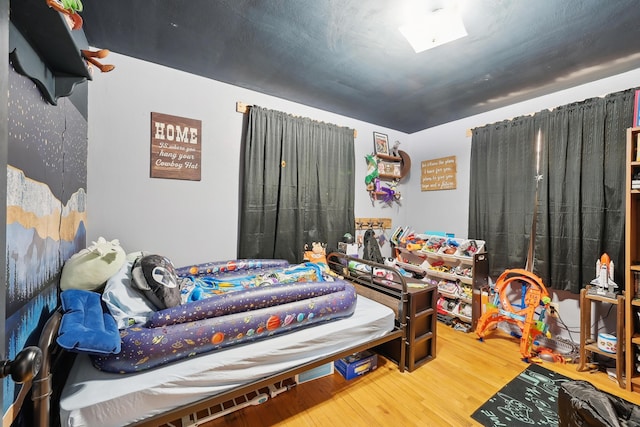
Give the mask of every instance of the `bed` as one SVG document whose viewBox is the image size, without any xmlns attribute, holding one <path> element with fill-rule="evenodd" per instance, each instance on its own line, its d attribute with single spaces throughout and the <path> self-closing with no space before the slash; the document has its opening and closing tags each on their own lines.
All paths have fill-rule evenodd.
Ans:
<svg viewBox="0 0 640 427">
<path fill-rule="evenodd" d="M 172 421 L 285 380 L 338 359 L 365 350 L 395 342 L 398 348 L 396 362 L 400 371 L 404 371 L 407 286 L 405 279 L 393 268 L 350 257 L 340 253 L 332 253 L 327 256 L 329 266 L 338 281 L 346 281 L 356 285 L 357 294 L 352 314 L 269 337 L 268 339 L 246 342 L 136 372 L 123 374 L 97 370 L 91 355 L 70 353 L 61 349 L 55 342 L 63 313 L 59 309 L 51 315 L 41 335 L 39 344 L 44 356 L 42 367 L 33 382 L 33 425 L 42 427 L 51 425 L 72 426 L 120 426 L 124 425 L 147 426 L 171 425 Z M 361 270 L 348 269 L 355 261 L 361 266 Z"/>
</svg>

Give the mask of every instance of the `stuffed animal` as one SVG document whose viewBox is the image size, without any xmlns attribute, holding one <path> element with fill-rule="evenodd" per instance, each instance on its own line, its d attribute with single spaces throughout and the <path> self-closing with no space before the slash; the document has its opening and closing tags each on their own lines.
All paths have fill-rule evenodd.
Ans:
<svg viewBox="0 0 640 427">
<path fill-rule="evenodd" d="M 77 30 L 81 28 L 83 24 L 83 21 L 78 12 L 82 12 L 83 8 L 82 2 L 79 0 L 46 0 L 47 5 L 51 8 L 64 15 L 67 16 L 71 23 L 71 30 Z"/>
<path fill-rule="evenodd" d="M 111 52 L 106 49 L 101 49 L 96 51 L 86 50 L 80 50 L 83 56 L 87 62 L 95 66 L 102 72 L 108 72 L 113 70 L 116 66 L 109 64 L 102 64 L 97 58 L 103 59 Z"/>
<path fill-rule="evenodd" d="M 93 291 L 98 290 L 103 287 L 107 280 L 118 272 L 125 262 L 126 258 L 125 252 L 117 239 L 108 241 L 103 237 L 99 237 L 97 241 L 87 248 L 80 251 L 69 258 L 65 263 L 62 270 L 60 281 L 60 290 L 73 289 L 89 290 Z"/>
<path fill-rule="evenodd" d="M 312 242 L 305 245 L 304 260 L 309 262 L 316 263 L 322 263 L 327 264 L 326 253 L 326 244 L 319 242 Z"/>
<path fill-rule="evenodd" d="M 181 293 L 176 272 L 174 267 L 171 261 L 165 257 L 158 255 L 146 255 L 137 259 L 133 265 L 131 274 L 133 283 L 150 302 L 159 310 L 176 306 L 181 303 Z"/>
</svg>

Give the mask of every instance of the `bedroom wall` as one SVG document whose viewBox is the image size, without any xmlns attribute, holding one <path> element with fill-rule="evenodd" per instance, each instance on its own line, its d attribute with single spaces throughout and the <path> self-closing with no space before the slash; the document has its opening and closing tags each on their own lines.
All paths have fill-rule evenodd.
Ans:
<svg viewBox="0 0 640 427">
<path fill-rule="evenodd" d="M 498 109 L 429 129 L 410 135 L 408 150 L 412 153 L 413 171 L 411 177 L 405 184 L 406 203 L 404 211 L 407 223 L 419 230 L 440 230 L 453 233 L 461 237 L 466 237 L 468 228 L 469 186 L 469 172 L 471 144 L 471 138 L 466 135 L 467 130 L 488 124 L 591 98 L 635 87 L 640 84 L 640 68 L 629 72 Z M 422 192 L 420 186 L 420 172 L 418 168 L 422 160 L 451 156 L 457 157 L 457 190 Z M 550 328 L 553 335 L 578 341 L 579 337 L 579 295 L 568 292 L 550 290 L 553 301 L 559 304 L 559 311 L 562 321 L 566 324 L 566 328 L 554 319 L 549 319 Z M 594 306 L 593 320 L 603 332 L 615 332 L 615 311 L 609 313 L 606 303 Z M 613 260 L 619 266 L 624 265 L 624 260 Z M 481 240 L 484 236 L 470 236 Z M 521 265 L 512 267 L 524 267 L 525 259 Z M 633 123 L 630 116 L 629 127 Z M 491 248 L 487 248 L 490 256 Z"/>
<path fill-rule="evenodd" d="M 373 151 L 373 131 L 387 133 L 390 141 L 400 140 L 405 145 L 410 137 L 406 134 L 273 97 L 113 53 L 107 59 L 117 67 L 111 73 L 95 75 L 89 86 L 88 213 L 87 243 L 102 237 L 119 240 L 127 252 L 145 250 L 166 255 L 177 265 L 236 258 L 237 254 L 238 213 L 240 158 L 244 115 L 236 111 L 235 104 L 239 101 L 356 129 L 356 175 L 356 217 L 391 217 L 394 225 L 402 222 L 404 207 L 395 204 L 390 207 L 371 202 L 364 184 L 366 165 L 364 156 Z M 150 178 L 150 112 L 156 112 L 202 120 L 202 158 L 201 181 L 192 181 Z M 387 243 L 383 248 L 390 254 Z"/>
<path fill-rule="evenodd" d="M 412 153 L 412 175 L 405 183 L 406 205 L 406 219 L 408 223 L 431 229 L 454 232 L 457 236 L 466 237 L 468 228 L 469 184 L 469 171 L 471 144 L 471 137 L 467 135 L 467 130 L 519 116 L 526 115 L 594 97 L 598 97 L 640 85 L 640 68 L 632 71 L 569 89 L 490 111 L 486 113 L 469 117 L 411 134 L 406 148 Z M 457 186 L 456 190 L 422 192 L 420 188 L 420 162 L 429 159 L 451 156 L 457 157 Z M 483 236 L 469 236 L 481 239 Z M 628 123 L 631 127 L 631 116 Z"/>
<path fill-rule="evenodd" d="M 85 205 L 87 142 L 86 99 L 86 84 L 77 86 L 72 97 L 58 99 L 57 105 L 48 104 L 32 81 L 9 68 L 8 77 L 8 116 L 6 121 L 8 129 L 5 170 L 6 208 L 5 249 L 6 259 L 5 277 L 3 342 L 6 357 L 12 359 L 27 345 L 36 345 L 41 331 L 50 314 L 57 306 L 58 286 L 61 268 L 68 258 L 85 247 Z M 7 410 L 21 388 L 8 377 L 3 379 L 3 412 Z"/>
<path fill-rule="evenodd" d="M 270 96 L 112 53 L 108 60 L 117 66 L 112 73 L 96 75 L 89 86 L 88 219 L 87 241 L 95 240 L 100 236 L 120 239 L 126 251 L 146 250 L 167 255 L 177 265 L 235 258 L 237 250 L 238 186 L 240 153 L 244 115 L 235 111 L 236 100 L 356 129 L 356 217 L 391 217 L 394 225 L 409 225 L 417 231 L 436 230 L 451 232 L 461 237 L 467 236 L 468 210 L 470 138 L 466 136 L 467 129 L 561 105 L 637 86 L 640 79 L 640 69 L 630 72 L 453 122 L 410 135 Z M 202 120 L 202 180 L 198 182 L 149 178 L 150 115 L 152 111 Z M 373 131 L 389 134 L 389 141 L 401 140 L 401 148 L 412 157 L 412 171 L 399 187 L 402 194 L 401 204 L 389 206 L 371 202 L 364 188 L 366 168 L 364 156 L 373 150 Z M 456 155 L 457 165 L 457 186 L 456 190 L 421 192 L 420 187 L 420 161 Z M 552 294 L 554 301 L 560 303 L 560 315 L 573 331 L 577 331 L 579 307 L 576 295 L 561 292 Z M 608 329 L 610 319 L 603 313 L 595 313 Z M 568 337 L 568 333 L 556 324 L 551 332 Z M 390 256 L 389 243 L 383 246 L 383 255 Z"/>
</svg>

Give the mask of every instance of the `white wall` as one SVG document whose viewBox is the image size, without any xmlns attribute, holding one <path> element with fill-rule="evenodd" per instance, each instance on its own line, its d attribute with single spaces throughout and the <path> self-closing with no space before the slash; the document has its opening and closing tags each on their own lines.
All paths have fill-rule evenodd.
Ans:
<svg viewBox="0 0 640 427">
<path fill-rule="evenodd" d="M 166 255 L 178 266 L 215 260 L 233 259 L 237 257 L 240 150 L 244 115 L 236 112 L 235 103 L 239 101 L 356 129 L 356 217 L 390 217 L 394 225 L 402 222 L 403 208 L 397 205 L 390 207 L 371 202 L 365 189 L 364 178 L 366 171 L 365 154 L 373 152 L 373 131 L 386 133 L 391 141 L 399 140 L 406 143 L 410 137 L 406 134 L 266 95 L 117 54 L 111 52 L 107 61 L 116 65 L 116 70 L 105 74 L 96 74 L 89 84 L 89 140 L 87 190 L 88 194 L 88 241 L 96 240 L 100 236 L 119 240 L 126 251 L 145 250 Z M 202 120 L 202 181 L 191 181 L 150 178 L 150 112 L 157 112 Z"/>
<path fill-rule="evenodd" d="M 394 225 L 409 225 L 418 231 L 437 230 L 455 233 L 459 237 L 467 237 L 470 145 L 472 138 L 465 136 L 468 129 L 640 85 L 640 69 L 606 79 L 428 129 L 411 135 L 193 75 L 113 53 L 107 59 L 117 67 L 113 72 L 95 75 L 89 87 L 88 222 L 88 241 L 95 240 L 100 236 L 110 239 L 118 238 L 127 252 L 145 250 L 166 255 L 178 266 L 215 260 L 233 259 L 237 257 L 240 146 L 244 116 L 235 111 L 235 102 L 239 101 L 356 129 L 356 217 L 391 217 Z M 150 178 L 150 112 L 157 112 L 202 120 L 202 178 L 200 182 Z M 373 131 L 387 133 L 390 142 L 401 140 L 401 148 L 412 157 L 412 171 L 399 187 L 403 197 L 400 205 L 387 206 L 370 200 L 364 184 L 366 170 L 365 155 L 373 151 Z M 421 192 L 420 187 L 420 161 L 453 155 L 457 158 L 457 190 Z M 577 332 L 579 303 L 575 295 L 564 292 L 554 292 L 553 300 L 559 302 L 562 319 Z M 566 336 L 566 332 L 555 326 L 554 333 Z M 385 256 L 390 256 L 388 243 L 382 249 Z"/>
<path fill-rule="evenodd" d="M 618 91 L 640 86 L 640 68 L 629 72 L 612 77 L 508 106 L 425 130 L 410 135 L 406 149 L 412 155 L 412 174 L 405 184 L 406 221 L 414 226 L 449 232 L 455 232 L 456 236 L 482 239 L 482 236 L 468 236 L 469 173 L 471 142 L 471 137 L 467 137 L 467 130 L 520 116 L 532 114 L 545 109 L 551 109 L 573 102 L 577 102 L 590 98 L 603 96 Z M 456 190 L 422 192 L 420 186 L 420 161 L 449 156 L 457 156 L 457 186 Z M 631 116 L 628 123 L 631 127 Z"/>
<path fill-rule="evenodd" d="M 483 239 L 484 236 L 468 236 L 469 178 L 471 137 L 467 137 L 467 130 L 488 124 L 588 99 L 635 87 L 640 86 L 640 68 L 626 73 L 491 111 L 432 128 L 410 135 L 407 151 L 411 153 L 413 166 L 410 178 L 405 184 L 405 221 L 413 227 L 422 230 L 426 229 L 453 232 L 456 236 Z M 449 156 L 457 156 L 457 190 L 422 192 L 420 186 L 420 161 Z M 559 313 L 573 335 L 571 335 L 553 319 L 549 321 L 552 334 L 579 340 L 579 302 L 578 295 L 567 292 L 550 289 L 553 301 L 559 303 Z M 615 331 L 615 309 L 607 315 L 608 306 L 604 303 L 594 307 L 593 324 L 605 331 L 611 333 Z M 625 260 L 614 260 L 621 267 Z M 521 260 L 523 264 L 512 268 L 524 268 L 525 260 Z M 633 123 L 630 116 L 629 127 Z"/>
</svg>

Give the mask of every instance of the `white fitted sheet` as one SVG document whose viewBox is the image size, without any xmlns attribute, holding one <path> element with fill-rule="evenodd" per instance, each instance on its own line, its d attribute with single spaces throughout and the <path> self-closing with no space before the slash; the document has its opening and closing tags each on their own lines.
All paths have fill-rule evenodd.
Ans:
<svg viewBox="0 0 640 427">
<path fill-rule="evenodd" d="M 359 295 L 354 314 L 350 317 L 313 326 L 253 343 L 225 349 L 138 373 L 125 375 L 101 372 L 93 367 L 88 356 L 83 354 L 78 355 L 62 392 L 60 400 L 60 414 L 61 426 L 85 426 L 96 427 L 123 426 L 182 406 L 268 376 L 341 350 L 380 337 L 394 328 L 394 312 L 389 308 Z"/>
</svg>

